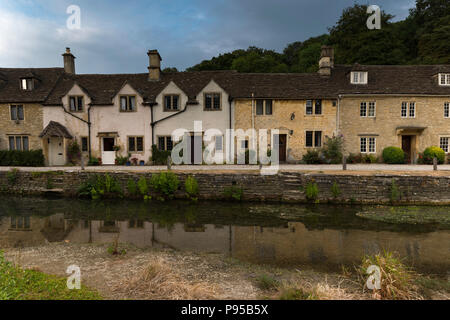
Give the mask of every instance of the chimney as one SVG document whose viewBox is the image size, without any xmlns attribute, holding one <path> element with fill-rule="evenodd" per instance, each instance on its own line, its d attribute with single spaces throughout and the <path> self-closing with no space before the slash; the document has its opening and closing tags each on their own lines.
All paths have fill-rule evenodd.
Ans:
<svg viewBox="0 0 450 320">
<path fill-rule="evenodd" d="M 325 46 L 325 45 L 321 47 L 321 54 L 319 62 L 319 71 L 318 71 L 320 75 L 330 76 L 331 75 L 331 71 L 334 66 L 334 50 L 332 46 Z"/>
<path fill-rule="evenodd" d="M 62 54 L 64 61 L 64 68 L 65 72 L 71 74 L 75 74 L 75 56 L 71 54 L 70 50 L 67 46 L 66 51 L 64 54 Z"/>
<path fill-rule="evenodd" d="M 149 50 L 147 54 L 148 54 L 149 60 L 149 68 L 148 66 L 149 74 L 149 80 L 152 81 L 156 81 L 160 80 L 160 75 L 161 71 L 160 67 L 162 59 L 157 50 Z"/>
</svg>

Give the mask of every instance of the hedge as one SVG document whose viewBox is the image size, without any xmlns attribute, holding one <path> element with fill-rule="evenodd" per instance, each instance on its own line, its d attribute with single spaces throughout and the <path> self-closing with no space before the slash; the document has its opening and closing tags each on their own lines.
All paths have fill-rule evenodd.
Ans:
<svg viewBox="0 0 450 320">
<path fill-rule="evenodd" d="M 405 154 L 403 150 L 402 149 L 398 147 L 391 146 L 385 148 L 382 153 L 383 161 L 388 164 L 401 164 L 405 163 Z"/>
<path fill-rule="evenodd" d="M 428 164 L 432 164 L 433 162 L 433 158 L 436 157 L 438 161 L 439 164 L 443 164 L 445 161 L 445 154 L 444 150 L 436 146 L 433 146 L 426 148 L 424 152 L 423 153 L 423 159 L 424 163 Z"/>
<path fill-rule="evenodd" d="M 44 166 L 44 157 L 43 153 L 41 149 L 37 150 L 23 151 L 14 150 L 8 151 L 10 150 L 0 150 L 0 166 L 12 166 L 35 167 L 40 167 Z"/>
</svg>

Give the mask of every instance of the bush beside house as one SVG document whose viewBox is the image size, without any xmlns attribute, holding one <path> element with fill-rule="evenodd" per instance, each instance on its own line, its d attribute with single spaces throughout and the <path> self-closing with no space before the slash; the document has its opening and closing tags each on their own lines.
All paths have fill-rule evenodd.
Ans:
<svg viewBox="0 0 450 320">
<path fill-rule="evenodd" d="M 421 154 L 419 154 L 419 163 L 426 164 L 433 164 L 433 158 L 436 157 L 438 162 L 438 164 L 443 164 L 445 161 L 445 151 L 442 149 L 436 146 L 432 146 L 427 148 L 426 148 L 424 152 Z"/>
<path fill-rule="evenodd" d="M 382 155 L 384 163 L 391 164 L 401 164 L 405 163 L 405 155 L 404 151 L 400 148 L 399 147 L 389 146 L 384 149 Z"/>
<path fill-rule="evenodd" d="M 40 167 L 44 166 L 45 162 L 43 153 L 41 149 L 37 150 L 22 151 L 16 150 L 0 150 L 0 166 L 13 166 L 34 167 Z"/>
</svg>

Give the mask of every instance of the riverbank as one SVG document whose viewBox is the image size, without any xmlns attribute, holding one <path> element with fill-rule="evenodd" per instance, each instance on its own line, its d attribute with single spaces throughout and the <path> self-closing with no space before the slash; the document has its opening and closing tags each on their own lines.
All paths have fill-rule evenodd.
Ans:
<svg viewBox="0 0 450 320">
<path fill-rule="evenodd" d="M 98 291 L 103 298 L 108 299 L 349 299 L 353 300 L 374 298 L 371 294 L 363 289 L 355 274 L 349 269 L 342 273 L 321 272 L 300 268 L 282 268 L 244 263 L 220 254 L 203 254 L 165 249 L 140 249 L 127 245 L 119 245 L 118 255 L 112 255 L 108 245 L 86 244 L 77 244 L 62 242 L 40 247 L 10 248 L 5 250 L 5 257 L 24 268 L 37 270 L 62 277 L 67 277 L 65 272 L 68 265 L 75 264 L 81 268 L 82 284 Z M 438 284 L 437 280 L 429 280 L 426 285 L 433 288 L 428 290 L 424 298 L 437 299 L 450 299 L 450 292 Z M 284 289 L 279 290 L 275 284 L 282 284 Z"/>
<path fill-rule="evenodd" d="M 407 172 L 349 171 L 281 171 L 273 175 L 264 175 L 258 170 L 195 171 L 197 170 L 172 170 L 179 183 L 172 197 L 183 199 L 188 198 L 185 186 L 186 178 L 192 176 L 198 184 L 198 191 L 194 198 L 205 200 L 229 200 L 304 203 L 342 203 L 381 204 L 446 205 L 450 204 L 450 176 L 447 171 L 421 172 L 411 171 Z M 94 169 L 79 170 L 67 168 L 43 171 L 36 168 L 25 168 L 0 171 L 0 192 L 8 194 L 49 194 L 70 197 L 77 197 L 79 188 L 95 175 L 108 176 L 117 182 L 123 197 L 137 198 L 129 189 L 130 180 L 135 184 L 143 177 L 148 181 L 161 171 L 150 169 L 128 169 L 124 167 L 116 171 L 112 168 L 102 167 Z M 161 197 L 156 194 L 153 199 Z"/>
</svg>

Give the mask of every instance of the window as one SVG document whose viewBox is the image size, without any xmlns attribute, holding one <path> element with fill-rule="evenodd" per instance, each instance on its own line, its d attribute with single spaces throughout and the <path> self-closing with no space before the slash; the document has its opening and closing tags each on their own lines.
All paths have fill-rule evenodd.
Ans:
<svg viewBox="0 0 450 320">
<path fill-rule="evenodd" d="M 306 114 L 309 115 L 313 114 L 313 109 L 312 100 L 307 100 L 306 103 Z"/>
<path fill-rule="evenodd" d="M 164 98 L 164 111 L 176 111 L 180 109 L 179 102 L 179 95 L 165 95 Z"/>
<path fill-rule="evenodd" d="M 450 118 L 450 103 L 446 102 L 448 103 L 444 103 L 444 117 L 446 118 Z"/>
<path fill-rule="evenodd" d="M 369 117 L 375 117 L 376 112 L 375 111 L 376 109 L 375 102 L 369 102 L 368 118 Z"/>
<path fill-rule="evenodd" d="M 446 152 L 447 153 L 449 153 L 449 137 L 440 137 L 440 148 Z"/>
<path fill-rule="evenodd" d="M 249 140 L 241 140 L 241 149 L 248 149 L 249 147 Z"/>
<path fill-rule="evenodd" d="M 360 116 L 362 117 L 366 117 L 367 115 L 367 103 L 365 102 L 361 102 L 360 109 Z"/>
<path fill-rule="evenodd" d="M 28 216 L 23 217 L 19 216 L 17 217 L 11 217 L 10 224 L 10 229 L 17 230 L 31 229 L 30 217 Z"/>
<path fill-rule="evenodd" d="M 368 73 L 366 72 L 351 72 L 351 83 L 354 84 L 367 84 L 368 77 Z"/>
<path fill-rule="evenodd" d="M 143 142 L 143 137 L 128 137 L 128 151 L 131 152 L 142 152 L 144 151 Z"/>
<path fill-rule="evenodd" d="M 217 110 L 221 110 L 221 94 L 219 93 L 205 93 L 204 96 L 204 110 L 213 111 Z"/>
<path fill-rule="evenodd" d="M 272 115 L 272 100 L 269 99 L 265 100 L 259 99 L 257 100 L 256 101 L 256 115 Z"/>
<path fill-rule="evenodd" d="M 361 137 L 360 140 L 360 152 L 363 153 L 375 153 L 376 151 L 376 138 L 374 137 Z"/>
<path fill-rule="evenodd" d="M 415 102 L 409 102 L 411 103 L 406 102 L 402 102 L 401 111 L 401 117 L 404 118 L 405 118 L 409 116 L 411 118 L 415 118 Z M 409 106 L 409 110 L 408 108 Z"/>
<path fill-rule="evenodd" d="M 25 151 L 29 150 L 29 141 L 28 136 L 9 136 L 9 150 L 18 150 Z"/>
<path fill-rule="evenodd" d="M 171 151 L 173 147 L 171 136 L 161 136 L 159 137 L 158 138 L 158 149 L 162 151 Z"/>
<path fill-rule="evenodd" d="M 120 96 L 120 111 L 123 112 L 129 112 L 136 111 L 136 97 L 134 96 Z"/>
<path fill-rule="evenodd" d="M 317 115 L 321 115 L 322 113 L 322 100 L 319 99 L 314 101 L 312 100 L 307 100 L 306 103 L 306 114 L 309 115 L 315 114 Z M 314 104 L 314 109 L 313 107 Z"/>
<path fill-rule="evenodd" d="M 33 90 L 34 86 L 34 82 L 32 78 L 22 78 L 21 81 L 21 89 L 24 90 L 29 90 L 27 91 Z"/>
<path fill-rule="evenodd" d="M 440 75 L 439 73 L 439 84 L 442 86 L 450 86 L 450 73 L 448 74 L 441 73 Z"/>
<path fill-rule="evenodd" d="M 83 97 L 83 96 L 70 96 L 69 99 L 69 108 L 71 112 L 79 112 L 83 111 L 84 102 Z"/>
<path fill-rule="evenodd" d="M 306 141 L 305 143 L 306 147 L 321 147 L 322 137 L 322 131 L 306 131 Z"/>
<path fill-rule="evenodd" d="M 130 221 L 129 219 L 128 227 L 131 228 L 144 228 L 144 222 L 143 220 L 139 220 L 131 219 Z"/>
<path fill-rule="evenodd" d="M 10 109 L 11 120 L 24 120 L 24 109 L 22 105 L 12 105 L 11 104 Z"/>
<path fill-rule="evenodd" d="M 83 152 L 87 152 L 88 150 L 88 138 L 86 137 L 82 137 L 81 140 L 81 151 Z"/>
<path fill-rule="evenodd" d="M 215 150 L 218 151 L 223 151 L 223 136 L 215 136 Z"/>
<path fill-rule="evenodd" d="M 375 117 L 376 111 L 375 112 L 376 107 L 375 102 L 361 102 L 360 107 L 360 117 Z"/>
<path fill-rule="evenodd" d="M 322 100 L 316 100 L 315 103 L 315 114 L 318 115 L 322 114 Z"/>
</svg>

